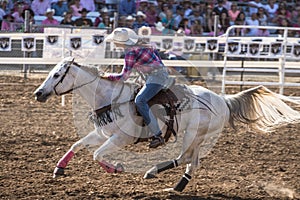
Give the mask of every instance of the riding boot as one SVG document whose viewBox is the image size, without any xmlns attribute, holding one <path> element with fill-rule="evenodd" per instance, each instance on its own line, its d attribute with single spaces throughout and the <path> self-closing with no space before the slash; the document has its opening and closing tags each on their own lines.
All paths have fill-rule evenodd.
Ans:
<svg viewBox="0 0 300 200">
<path fill-rule="evenodd" d="M 153 137 L 153 138 L 149 145 L 149 148 L 157 148 L 157 147 L 162 145 L 165 144 L 164 138 L 161 136 L 161 134 L 158 135 Z"/>
</svg>

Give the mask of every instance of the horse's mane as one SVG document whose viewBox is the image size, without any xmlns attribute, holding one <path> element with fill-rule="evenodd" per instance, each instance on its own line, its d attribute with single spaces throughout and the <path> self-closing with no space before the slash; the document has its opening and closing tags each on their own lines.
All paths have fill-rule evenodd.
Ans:
<svg viewBox="0 0 300 200">
<path fill-rule="evenodd" d="M 100 78 L 100 74 L 103 74 L 104 72 L 104 70 L 94 65 L 83 65 L 76 62 L 73 62 L 73 64 L 82 69 L 85 71 L 89 72 L 91 74 Z M 141 85 L 131 80 L 128 80 L 124 81 L 124 84 L 130 86 L 136 87 L 140 87 Z"/>
<path fill-rule="evenodd" d="M 92 65 L 83 65 L 76 62 L 73 62 L 73 64 L 82 69 L 85 71 L 86 71 L 92 74 L 92 75 L 99 76 L 99 73 L 100 75 L 102 71 L 103 73 L 103 70 L 99 69 L 99 68 Z"/>
</svg>

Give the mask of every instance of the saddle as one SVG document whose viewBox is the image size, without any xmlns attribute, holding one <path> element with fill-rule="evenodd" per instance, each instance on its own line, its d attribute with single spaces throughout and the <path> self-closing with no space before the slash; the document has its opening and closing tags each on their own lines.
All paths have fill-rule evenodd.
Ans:
<svg viewBox="0 0 300 200">
<path fill-rule="evenodd" d="M 174 126 L 175 118 L 177 111 L 182 112 L 183 108 L 187 108 L 187 105 L 189 101 L 187 95 L 187 91 L 186 86 L 178 84 L 178 85 L 174 83 L 168 86 L 169 87 L 163 89 L 148 102 L 149 106 L 158 105 L 162 105 L 157 109 L 153 109 L 153 114 L 167 125 L 167 129 L 164 135 L 164 139 L 166 143 L 172 135 L 177 139 L 177 134 L 175 130 L 174 131 Z M 104 126 L 109 123 L 113 122 L 114 119 L 111 114 L 113 111 L 112 105 L 108 105 L 104 107 L 96 110 L 90 114 L 89 118 L 92 122 L 97 124 L 99 126 Z M 148 140 L 149 138 L 144 137 L 140 136 L 135 143 L 143 142 Z M 135 101 L 134 100 L 141 87 L 137 88 L 131 101 Z M 136 114 L 141 116 L 138 111 L 136 107 L 135 108 Z M 120 116 L 123 116 L 120 112 Z M 178 123 L 177 126 L 178 129 Z"/>
<path fill-rule="evenodd" d="M 166 88 L 162 89 L 159 93 L 152 98 L 148 103 L 150 107 L 154 105 L 162 105 L 163 107 L 163 111 L 159 110 L 153 110 L 153 114 L 167 125 L 167 129 L 165 134 L 164 135 L 164 139 L 167 143 L 169 139 L 172 134 L 175 138 L 177 138 L 177 134 L 174 128 L 175 117 L 177 113 L 177 111 L 181 111 L 181 109 L 179 109 L 180 105 L 186 98 L 186 94 L 185 87 L 181 85 L 176 85 L 173 81 L 173 84 L 172 84 Z M 140 142 L 148 140 L 148 138 L 138 138 L 137 142 L 135 144 L 139 143 Z M 140 115 L 137 109 L 136 107 L 136 111 L 138 115 Z M 169 119 L 164 118 L 166 114 L 167 115 Z M 139 90 L 138 90 L 135 95 L 136 96 Z M 161 113 L 165 113 L 165 115 L 164 115 Z M 178 129 L 178 125 L 177 123 L 177 127 Z"/>
</svg>

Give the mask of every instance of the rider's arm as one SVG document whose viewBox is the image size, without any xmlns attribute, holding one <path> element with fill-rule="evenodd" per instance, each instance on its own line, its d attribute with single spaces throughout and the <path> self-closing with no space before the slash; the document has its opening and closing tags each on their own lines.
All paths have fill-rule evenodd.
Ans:
<svg viewBox="0 0 300 200">
<path fill-rule="evenodd" d="M 109 73 L 102 76 L 104 78 L 106 78 L 113 81 L 118 80 L 126 80 L 129 76 L 134 65 L 136 61 L 136 56 L 135 51 L 128 51 L 125 56 L 125 65 L 123 67 L 122 71 L 119 73 Z"/>
</svg>

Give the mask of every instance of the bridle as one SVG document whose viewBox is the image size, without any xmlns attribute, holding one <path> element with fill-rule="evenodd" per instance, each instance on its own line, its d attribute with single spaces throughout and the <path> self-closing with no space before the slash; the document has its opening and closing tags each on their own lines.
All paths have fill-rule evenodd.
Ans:
<svg viewBox="0 0 300 200">
<path fill-rule="evenodd" d="M 59 95 L 63 95 L 71 92 L 84 86 L 89 84 L 93 82 L 97 79 L 97 76 L 92 80 L 72 88 L 64 92 L 60 93 L 59 94 L 56 90 L 56 87 L 61 83 L 62 83 L 70 69 L 72 64 L 74 63 L 74 57 L 73 60 L 67 63 L 69 64 L 66 66 L 66 70 L 64 74 L 63 74 L 61 78 L 57 83 L 56 85 L 55 83 L 54 90 L 55 94 L 59 96 Z M 77 66 L 80 67 L 80 65 Z"/>
</svg>

